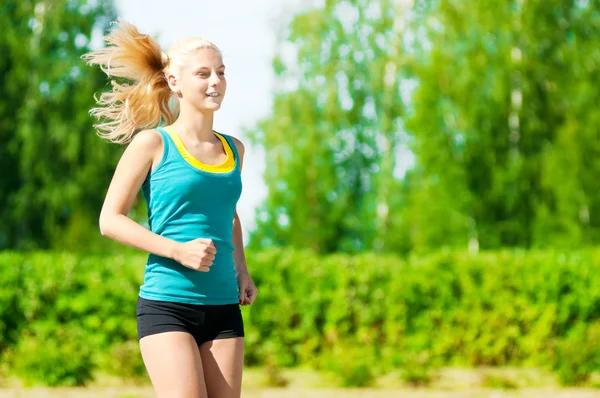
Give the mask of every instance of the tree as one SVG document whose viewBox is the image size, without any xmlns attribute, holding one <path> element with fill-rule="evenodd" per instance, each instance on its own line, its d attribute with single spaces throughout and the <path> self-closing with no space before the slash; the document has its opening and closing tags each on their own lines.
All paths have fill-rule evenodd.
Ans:
<svg viewBox="0 0 600 398">
<path fill-rule="evenodd" d="M 493 0 L 484 2 L 456 0 L 420 1 L 414 9 L 411 30 L 414 34 L 414 73 L 419 85 L 411 101 L 412 115 L 406 123 L 412 135 L 417 164 L 406 215 L 410 218 L 412 247 L 427 250 L 444 245 L 495 248 L 505 246 L 529 247 L 554 245 L 571 246 L 598 241 L 598 195 L 591 182 L 597 179 L 598 130 L 595 124 L 597 117 L 593 106 L 598 98 L 598 89 L 592 84 L 598 73 L 598 52 L 589 44 L 599 40 L 598 1 L 575 2 L 564 0 Z"/>
<path fill-rule="evenodd" d="M 267 161 L 264 178 L 269 194 L 257 214 L 257 229 L 251 236 L 251 246 L 284 245 L 311 249 L 322 253 L 371 249 L 383 250 L 392 224 L 389 217 L 392 188 L 399 182 L 392 176 L 397 160 L 395 155 L 402 136 L 400 119 L 403 109 L 399 87 L 402 68 L 402 46 L 394 24 L 398 17 L 398 9 L 394 2 L 386 0 L 375 2 L 364 0 L 333 1 L 327 0 L 323 7 L 311 9 L 294 17 L 279 52 L 273 63 L 280 89 L 275 93 L 272 116 L 260 122 L 252 133 L 253 143 L 264 147 Z"/>
<path fill-rule="evenodd" d="M 98 70 L 86 67 L 80 56 L 90 50 L 92 38 L 104 34 L 115 14 L 112 1 L 60 0 L 51 1 L 9 0 L 2 3 L 0 17 L 3 28 L 0 34 L 0 111 L 0 166 L 2 170 L 0 181 L 0 248 L 47 248 L 51 246 L 74 247 L 80 244 L 67 242 L 70 238 L 76 238 L 96 224 L 98 210 L 120 148 L 102 142 L 94 133 L 88 111 L 94 103 L 93 94 L 106 84 L 106 76 Z"/>
</svg>

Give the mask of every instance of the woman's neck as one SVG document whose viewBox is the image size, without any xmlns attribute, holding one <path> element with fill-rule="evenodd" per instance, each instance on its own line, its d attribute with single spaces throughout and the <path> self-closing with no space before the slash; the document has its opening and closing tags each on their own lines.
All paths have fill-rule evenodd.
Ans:
<svg viewBox="0 0 600 398">
<path fill-rule="evenodd" d="M 213 133 L 213 128 L 214 112 L 210 112 L 202 113 L 195 109 L 187 109 L 182 107 L 178 118 L 172 125 L 173 129 L 177 131 L 178 135 L 187 137 L 201 141 L 214 141 L 215 137 Z"/>
</svg>

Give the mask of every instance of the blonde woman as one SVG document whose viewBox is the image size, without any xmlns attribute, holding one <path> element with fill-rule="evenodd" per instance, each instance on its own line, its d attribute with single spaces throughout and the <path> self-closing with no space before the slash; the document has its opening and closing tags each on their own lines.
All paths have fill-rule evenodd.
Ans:
<svg viewBox="0 0 600 398">
<path fill-rule="evenodd" d="M 101 136 L 111 141 L 128 145 L 117 166 L 100 214 L 100 230 L 104 236 L 149 253 L 137 306 L 138 336 L 143 360 L 158 397 L 202 397 L 217 398 L 240 397 L 244 352 L 244 329 L 240 305 L 252 305 L 258 293 L 246 266 L 240 221 L 236 211 L 236 204 L 241 194 L 241 172 L 245 147 L 238 139 L 213 130 L 213 114 L 220 108 L 226 91 L 225 68 L 221 53 L 213 43 L 201 38 L 184 39 L 164 54 L 154 39 L 140 33 L 133 25 L 119 20 L 106 38 L 107 47 L 84 55 L 89 64 L 98 65 L 112 80 L 112 90 L 101 95 L 91 113 L 101 120 L 96 126 Z M 126 216 L 140 188 L 147 203 L 150 229 L 146 229 Z"/>
</svg>

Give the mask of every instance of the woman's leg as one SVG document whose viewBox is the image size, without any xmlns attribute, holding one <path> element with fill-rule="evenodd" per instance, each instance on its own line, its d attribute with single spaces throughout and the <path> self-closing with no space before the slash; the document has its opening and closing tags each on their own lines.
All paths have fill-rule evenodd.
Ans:
<svg viewBox="0 0 600 398">
<path fill-rule="evenodd" d="M 175 331 L 149 335 L 140 339 L 140 348 L 145 365 L 158 398 L 208 398 L 204 380 L 202 363 L 197 343 L 189 333 Z"/>
<path fill-rule="evenodd" d="M 209 398 L 240 398 L 244 357 L 244 337 L 237 337 L 235 338 L 227 338 L 214 340 L 203 343 L 200 347 L 200 353 L 202 360 L 203 371 Z"/>
</svg>

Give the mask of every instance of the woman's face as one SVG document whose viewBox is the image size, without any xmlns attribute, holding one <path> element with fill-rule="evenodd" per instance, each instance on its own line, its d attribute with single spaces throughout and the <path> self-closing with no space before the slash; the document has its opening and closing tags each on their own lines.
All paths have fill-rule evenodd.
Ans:
<svg viewBox="0 0 600 398">
<path fill-rule="evenodd" d="M 180 95 L 180 101 L 187 103 L 201 112 L 218 110 L 221 106 L 226 90 L 225 67 L 221 58 L 218 52 L 209 48 L 204 48 L 198 50 L 191 54 L 186 65 L 181 69 L 179 78 L 174 86 L 179 89 Z"/>
</svg>

